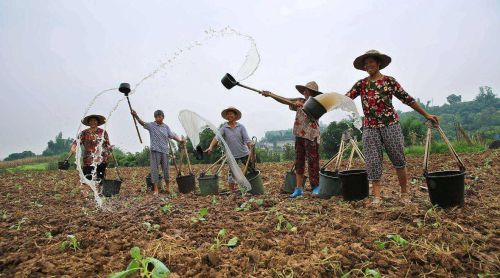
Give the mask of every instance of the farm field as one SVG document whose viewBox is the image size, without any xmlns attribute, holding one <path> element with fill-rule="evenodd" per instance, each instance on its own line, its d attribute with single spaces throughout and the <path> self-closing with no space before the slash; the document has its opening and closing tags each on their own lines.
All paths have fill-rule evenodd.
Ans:
<svg viewBox="0 0 500 278">
<path fill-rule="evenodd" d="M 93 199 L 82 196 L 76 171 L 43 171 L 0 174 L 0 277 L 103 277 L 114 272 L 125 270 L 131 259 L 129 250 L 136 245 L 145 255 L 160 259 L 170 270 L 173 277 L 341 277 L 375 277 L 377 272 L 386 277 L 492 277 L 500 274 L 500 222 L 499 151 L 487 151 L 479 153 L 461 155 L 467 170 L 464 207 L 445 210 L 431 207 L 427 193 L 418 188 L 426 183 L 422 178 L 422 156 L 408 156 L 409 181 L 414 194 L 412 203 L 405 206 L 399 202 L 397 179 L 386 158 L 384 177 L 386 182 L 384 203 L 377 208 L 364 201 L 345 203 L 338 196 L 325 201 L 307 195 L 294 201 L 281 192 L 285 172 L 291 168 L 291 163 L 266 163 L 256 166 L 262 171 L 266 194 L 259 196 L 243 196 L 233 193 L 224 195 L 201 197 L 193 193 L 155 196 L 145 190 L 145 179 L 149 168 L 121 168 L 121 174 L 124 179 L 120 195 L 105 201 L 110 211 L 97 209 Z M 456 169 L 453 159 L 448 155 L 431 155 L 430 169 Z M 62 250 L 61 244 L 68 239 L 68 235 L 74 235 L 79 245 Z M 220 229 L 225 229 L 225 236 L 218 236 L 219 244 L 215 244 Z M 204 165 L 197 165 L 193 167 L 197 174 Z M 236 246 L 228 242 L 234 237 L 238 238 Z M 206 207 L 208 213 L 203 216 L 198 213 Z M 109 169 L 108 178 L 114 177 L 113 169 Z"/>
</svg>

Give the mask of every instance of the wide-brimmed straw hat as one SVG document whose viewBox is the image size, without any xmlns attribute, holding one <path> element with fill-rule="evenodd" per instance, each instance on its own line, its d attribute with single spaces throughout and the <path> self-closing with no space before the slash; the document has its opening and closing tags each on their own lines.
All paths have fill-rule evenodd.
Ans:
<svg viewBox="0 0 500 278">
<path fill-rule="evenodd" d="M 366 53 L 358 57 L 354 60 L 353 64 L 356 69 L 363 70 L 364 72 L 364 63 L 365 59 L 369 57 L 373 57 L 380 61 L 380 69 L 382 69 L 389 65 L 391 61 L 391 57 L 376 50 L 368 50 Z"/>
<path fill-rule="evenodd" d="M 302 94 L 304 94 L 304 90 L 307 89 L 311 92 L 311 96 L 314 97 L 320 94 L 323 94 L 319 91 L 318 84 L 314 81 L 309 81 L 305 86 L 303 85 L 296 85 L 296 89 Z"/>
<path fill-rule="evenodd" d="M 85 117 L 81 120 L 82 124 L 89 126 L 89 122 L 91 118 L 93 118 L 97 119 L 98 123 L 98 127 L 99 126 L 103 124 L 106 123 L 106 118 L 104 116 L 100 115 L 92 114 L 94 115 L 89 115 Z"/>
<path fill-rule="evenodd" d="M 237 108 L 230 106 L 232 107 L 229 107 L 223 110 L 221 113 L 222 118 L 226 119 L 227 120 L 226 114 L 228 111 L 232 111 L 236 113 L 236 120 L 242 119 L 241 118 L 242 114 Z"/>
</svg>

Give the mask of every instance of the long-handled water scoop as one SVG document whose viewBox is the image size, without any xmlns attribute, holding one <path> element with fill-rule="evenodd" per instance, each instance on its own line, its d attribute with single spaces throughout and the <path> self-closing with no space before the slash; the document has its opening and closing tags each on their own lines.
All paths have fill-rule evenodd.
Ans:
<svg viewBox="0 0 500 278">
<path fill-rule="evenodd" d="M 129 83 L 121 83 L 119 87 L 119 91 L 124 94 L 126 98 L 131 112 L 132 112 L 132 109 L 130 101 L 128 95 L 130 92 L 131 91 Z M 141 144 L 142 144 L 142 138 L 141 138 L 135 117 L 132 117 L 134 122 L 137 133 L 138 136 Z"/>
<path fill-rule="evenodd" d="M 234 87 L 235 86 L 239 86 L 258 93 L 260 94 L 264 93 L 261 90 L 255 89 L 239 83 L 239 82 L 235 80 L 235 78 L 228 73 L 226 73 L 226 74 L 221 80 L 221 81 L 225 88 L 230 89 Z M 295 105 L 295 102 L 294 102 L 287 98 L 283 97 L 270 93 L 270 95 L 269 96 L 273 98 L 289 105 Z"/>
</svg>

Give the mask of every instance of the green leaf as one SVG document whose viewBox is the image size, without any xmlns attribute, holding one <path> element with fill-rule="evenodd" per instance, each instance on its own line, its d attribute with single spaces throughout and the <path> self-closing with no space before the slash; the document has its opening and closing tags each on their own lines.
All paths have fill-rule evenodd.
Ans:
<svg viewBox="0 0 500 278">
<path fill-rule="evenodd" d="M 365 276 L 376 278 L 382 278 L 381 274 L 376 270 L 371 269 L 367 268 L 366 270 L 365 268 Z"/>
<path fill-rule="evenodd" d="M 377 248 L 382 249 L 384 249 L 386 244 L 386 243 L 379 240 L 378 240 L 374 241 L 374 242 Z"/>
<path fill-rule="evenodd" d="M 148 257 L 147 260 L 147 264 L 151 263 L 154 267 L 152 272 L 151 273 L 153 278 L 163 278 L 169 276 L 171 273 L 169 269 L 160 261 L 154 258 L 150 257 Z"/>
<path fill-rule="evenodd" d="M 141 268 L 141 265 L 139 260 L 134 259 L 128 264 L 130 265 L 128 265 L 126 270 L 134 269 L 137 268 Z"/>
<path fill-rule="evenodd" d="M 140 250 L 140 248 L 136 246 L 134 247 L 130 250 L 131 257 L 136 260 L 141 260 L 142 258 Z"/>
<path fill-rule="evenodd" d="M 258 199 L 254 202 L 258 205 L 261 206 L 264 204 L 264 200 L 262 199 Z"/>
<path fill-rule="evenodd" d="M 228 241 L 227 246 L 230 247 L 235 247 L 237 245 L 238 241 L 238 236 L 237 238 L 236 236 L 232 238 Z"/>
<path fill-rule="evenodd" d="M 208 208 L 201 208 L 199 212 L 199 218 L 204 218 L 208 213 Z"/>
<path fill-rule="evenodd" d="M 391 239 L 393 241 L 402 246 L 406 246 L 408 243 L 408 241 L 403 238 L 399 235 L 388 235 L 387 238 Z"/>
<path fill-rule="evenodd" d="M 290 222 L 287 222 L 286 227 L 289 231 L 290 230 L 294 227 Z"/>
<path fill-rule="evenodd" d="M 217 237 L 224 237 L 226 233 L 226 229 L 221 229 L 218 233 Z"/>
<path fill-rule="evenodd" d="M 136 268 L 132 269 L 128 269 L 124 271 L 119 272 L 108 275 L 107 278 L 124 278 L 131 274 L 135 273 L 137 271 L 141 269 L 139 268 Z"/>
</svg>

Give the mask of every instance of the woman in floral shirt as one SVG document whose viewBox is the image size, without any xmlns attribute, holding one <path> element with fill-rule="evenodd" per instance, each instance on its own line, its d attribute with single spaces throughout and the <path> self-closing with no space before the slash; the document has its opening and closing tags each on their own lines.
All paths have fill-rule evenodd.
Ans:
<svg viewBox="0 0 500 278">
<path fill-rule="evenodd" d="M 320 132 L 318 121 L 309 117 L 302 108 L 306 100 L 310 97 L 314 97 L 322 93 L 318 91 L 318 86 L 316 82 L 312 81 L 303 86 L 304 85 L 297 85 L 296 88 L 305 98 L 301 98 L 287 99 L 295 104 L 290 106 L 291 110 L 296 111 L 296 115 L 294 123 L 293 132 L 295 139 L 295 148 L 296 156 L 295 160 L 296 180 L 296 187 L 294 191 L 289 197 L 294 198 L 301 196 L 303 194 L 303 190 L 302 186 L 304 177 L 306 159 L 308 163 L 308 171 L 313 195 L 317 195 L 319 190 L 319 154 Z M 264 90 L 261 95 L 268 97 L 274 95 L 270 92 Z M 274 99 L 281 103 L 288 104 L 279 99 Z"/>
<path fill-rule="evenodd" d="M 353 99 L 361 95 L 363 111 L 365 116 L 363 124 L 363 135 L 362 137 L 367 166 L 368 178 L 372 183 L 374 199 L 373 203 L 377 204 L 381 202 L 380 196 L 382 185 L 380 181 L 382 174 L 383 146 L 396 170 L 401 190 L 401 197 L 403 202 L 407 203 L 411 201 L 408 193 L 406 163 L 404 154 L 403 145 L 404 140 L 397 114 L 392 104 L 393 95 L 405 104 L 411 107 L 422 115 L 428 120 L 437 124 L 439 119 L 436 116 L 428 114 L 425 110 L 421 108 L 415 100 L 407 93 L 404 90 L 395 78 L 381 74 L 380 70 L 386 67 L 391 61 L 390 57 L 375 50 L 369 50 L 364 54 L 356 58 L 353 64 L 356 69 L 363 70 L 367 72 L 370 76 L 358 81 L 346 95 Z"/>
<path fill-rule="evenodd" d="M 96 177 L 101 180 L 105 178 L 106 169 L 109 156 L 110 156 L 111 148 L 107 132 L 98 127 L 106 122 L 105 116 L 97 115 L 90 115 L 81 120 L 83 124 L 90 127 L 80 132 L 78 137 L 81 141 L 81 145 L 83 146 L 83 164 L 82 170 L 87 179 L 92 179 L 92 172 L 95 170 Z M 76 139 L 71 146 L 71 152 L 75 154 L 77 144 Z M 101 153 L 101 156 L 95 156 L 96 153 Z"/>
</svg>

